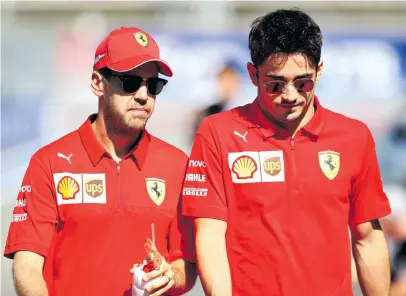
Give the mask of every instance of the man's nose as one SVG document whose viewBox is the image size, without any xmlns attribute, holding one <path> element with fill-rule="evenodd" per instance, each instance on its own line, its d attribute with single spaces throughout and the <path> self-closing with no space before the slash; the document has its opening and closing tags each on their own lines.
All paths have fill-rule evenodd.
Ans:
<svg viewBox="0 0 406 296">
<path fill-rule="evenodd" d="M 291 84 L 287 84 L 285 89 L 283 95 L 284 100 L 292 102 L 296 100 L 298 96 L 298 92 L 294 85 L 290 83 Z"/>
<path fill-rule="evenodd" d="M 135 94 L 134 99 L 142 101 L 146 101 L 148 98 L 148 90 L 146 85 L 144 84 L 142 84 Z"/>
</svg>

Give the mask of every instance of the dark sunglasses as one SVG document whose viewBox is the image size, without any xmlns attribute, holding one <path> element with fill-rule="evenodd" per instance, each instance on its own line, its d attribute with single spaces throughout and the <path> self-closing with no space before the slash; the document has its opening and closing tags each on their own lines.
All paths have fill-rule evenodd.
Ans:
<svg viewBox="0 0 406 296">
<path fill-rule="evenodd" d="M 167 83 L 168 81 L 166 79 L 155 77 L 150 78 L 146 78 L 146 79 L 139 76 L 131 75 L 125 75 L 121 76 L 115 75 L 111 75 L 109 76 L 117 77 L 121 82 L 123 91 L 124 91 L 129 94 L 134 93 L 141 87 L 144 81 L 146 82 L 147 89 L 149 94 L 154 96 L 160 94 L 163 89 L 163 88 Z"/>
<path fill-rule="evenodd" d="M 280 93 L 285 91 L 288 84 L 293 84 L 297 91 L 300 92 L 307 92 L 311 91 L 314 87 L 314 82 L 312 79 L 306 78 L 301 78 L 296 80 L 287 84 L 285 81 L 272 80 L 265 83 L 264 84 L 265 88 L 268 93 Z"/>
</svg>

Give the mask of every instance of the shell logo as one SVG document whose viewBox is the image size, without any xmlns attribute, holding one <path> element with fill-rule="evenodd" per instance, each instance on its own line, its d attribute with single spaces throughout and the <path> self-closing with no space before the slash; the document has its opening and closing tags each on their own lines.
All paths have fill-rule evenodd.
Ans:
<svg viewBox="0 0 406 296">
<path fill-rule="evenodd" d="M 232 171 L 236 174 L 238 179 L 245 179 L 252 178 L 254 174 L 257 170 L 258 168 L 256 163 L 254 159 L 250 157 L 245 155 L 246 156 L 241 156 L 236 159 L 233 163 L 232 167 Z"/>
<path fill-rule="evenodd" d="M 59 181 L 57 188 L 57 192 L 61 194 L 63 199 L 66 200 L 74 199 L 76 194 L 79 190 L 79 185 L 76 180 L 75 181 L 72 177 L 66 176 Z"/>
</svg>

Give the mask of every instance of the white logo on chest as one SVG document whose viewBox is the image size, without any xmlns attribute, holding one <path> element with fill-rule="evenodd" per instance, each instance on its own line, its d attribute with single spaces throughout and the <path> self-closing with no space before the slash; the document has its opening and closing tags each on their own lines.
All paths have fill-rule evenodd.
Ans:
<svg viewBox="0 0 406 296">
<path fill-rule="evenodd" d="M 242 136 L 239 132 L 235 131 L 234 131 L 234 134 L 239 137 L 241 137 L 247 144 L 246 135 L 249 133 L 247 132 L 243 135 Z"/>
</svg>

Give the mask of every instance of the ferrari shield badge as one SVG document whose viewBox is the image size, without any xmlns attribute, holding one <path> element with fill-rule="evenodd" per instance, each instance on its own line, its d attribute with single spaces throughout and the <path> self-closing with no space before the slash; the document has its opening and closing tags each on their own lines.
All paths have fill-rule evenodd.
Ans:
<svg viewBox="0 0 406 296">
<path fill-rule="evenodd" d="M 323 151 L 318 153 L 319 160 L 319 164 L 323 173 L 328 179 L 333 180 L 337 175 L 339 171 L 340 167 L 340 155 L 338 152 L 330 151 Z"/>
<path fill-rule="evenodd" d="M 140 32 L 138 32 L 134 34 L 134 36 L 136 40 L 141 46 L 146 47 L 148 43 L 148 40 L 145 34 Z"/>
<path fill-rule="evenodd" d="M 149 196 L 154 203 L 159 206 L 164 201 L 166 189 L 165 186 L 165 181 L 160 179 L 154 178 L 146 178 L 146 185 Z"/>
</svg>

